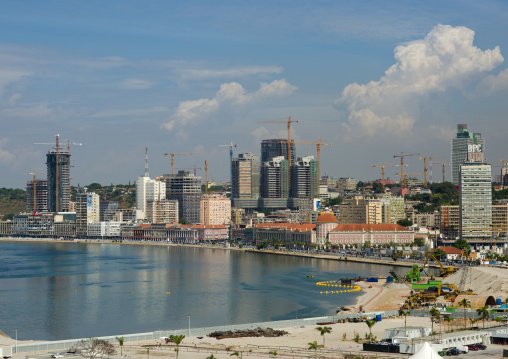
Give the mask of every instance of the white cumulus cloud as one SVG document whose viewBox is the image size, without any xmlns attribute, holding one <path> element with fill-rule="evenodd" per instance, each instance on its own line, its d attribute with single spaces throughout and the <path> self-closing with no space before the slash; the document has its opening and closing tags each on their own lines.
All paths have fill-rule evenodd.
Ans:
<svg viewBox="0 0 508 359">
<path fill-rule="evenodd" d="M 422 100 L 435 93 L 442 93 L 450 89 L 463 89 L 474 77 L 481 77 L 504 61 L 498 46 L 484 51 L 473 45 L 474 31 L 464 27 L 454 27 L 447 25 L 437 25 L 424 39 L 413 41 L 396 47 L 394 53 L 395 62 L 378 81 L 372 81 L 366 84 L 353 83 L 345 87 L 340 97 L 335 102 L 336 108 L 346 110 L 348 115 L 347 122 L 342 124 L 349 137 L 373 137 L 381 131 L 402 136 L 410 133 L 420 116 L 419 105 Z"/>
<path fill-rule="evenodd" d="M 4 148 L 8 141 L 8 139 L 6 138 L 0 138 L 0 163 L 6 163 L 10 162 L 14 160 L 14 155 L 6 150 Z"/>
<path fill-rule="evenodd" d="M 483 79 L 478 86 L 479 93 L 481 94 L 490 95 L 499 92 L 504 91 L 508 89 L 508 69 L 504 69 L 506 70 L 502 71 L 497 75 L 491 75 Z"/>
<path fill-rule="evenodd" d="M 195 125 L 212 116 L 216 115 L 219 111 L 234 108 L 238 108 L 249 104 L 256 103 L 269 98 L 287 96 L 295 91 L 296 87 L 288 83 L 284 78 L 280 80 L 276 80 L 270 83 L 261 83 L 258 90 L 250 93 L 245 90 L 242 85 L 236 82 L 226 83 L 221 85 L 219 90 L 212 99 L 200 99 L 180 102 L 175 113 L 171 117 L 170 121 L 163 125 L 168 131 L 172 131 L 177 126 Z"/>
</svg>

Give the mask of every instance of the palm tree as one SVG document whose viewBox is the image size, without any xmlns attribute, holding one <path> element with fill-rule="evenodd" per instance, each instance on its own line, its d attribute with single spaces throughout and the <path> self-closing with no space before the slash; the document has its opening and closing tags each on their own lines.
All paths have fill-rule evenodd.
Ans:
<svg viewBox="0 0 508 359">
<path fill-rule="evenodd" d="M 467 318 L 470 320 L 471 326 L 471 330 L 473 330 L 473 327 L 474 323 L 475 323 L 479 320 L 481 319 Z"/>
<path fill-rule="evenodd" d="M 318 346 L 317 341 L 313 341 L 315 342 L 309 342 L 308 344 L 309 346 L 308 350 L 315 350 L 315 355 L 317 359 L 317 352 Z"/>
<path fill-rule="evenodd" d="M 443 317 L 446 322 L 447 320 L 449 329 L 448 331 L 450 331 L 450 324 L 453 320 L 451 316 L 452 315 L 447 314 L 446 313 Z"/>
<path fill-rule="evenodd" d="M 480 317 L 479 319 L 483 320 L 483 328 L 485 328 L 485 319 L 489 317 L 490 313 L 489 314 L 488 307 L 486 306 L 481 307 L 483 308 L 479 308 L 477 309 L 477 313 Z"/>
<path fill-rule="evenodd" d="M 240 355 L 241 354 L 237 351 L 235 351 L 231 354 L 229 355 L 231 356 L 235 356 L 239 357 Z"/>
<path fill-rule="evenodd" d="M 404 316 L 404 324 L 405 332 L 405 336 L 407 335 L 406 328 L 406 323 L 407 315 L 411 314 L 410 313 L 410 311 L 405 311 L 402 309 L 399 310 L 399 315 Z"/>
<path fill-rule="evenodd" d="M 272 351 L 270 351 L 269 354 L 273 355 L 273 358 L 275 358 L 277 354 L 278 353 L 274 350 Z"/>
<path fill-rule="evenodd" d="M 440 314 L 439 310 L 435 307 L 432 307 L 429 311 L 429 313 L 431 317 L 432 328 L 432 332 L 434 332 L 433 329 L 433 324 L 439 320 L 440 318 Z"/>
<path fill-rule="evenodd" d="M 471 305 L 470 301 L 465 298 L 459 302 L 459 307 L 465 308 L 464 309 L 464 321 L 465 325 L 464 328 L 466 328 L 466 308 L 471 308 Z"/>
<path fill-rule="evenodd" d="M 495 321 L 499 323 L 500 324 L 504 321 L 502 317 L 498 316 L 496 318 L 495 316 Z"/>
<path fill-rule="evenodd" d="M 179 344 L 182 342 L 185 337 L 185 335 L 171 335 L 170 338 L 170 340 L 174 342 L 176 345 L 175 351 L 176 353 L 176 358 L 178 359 L 179 348 Z"/>
<path fill-rule="evenodd" d="M 320 332 L 323 337 L 323 348 L 325 345 L 325 333 L 331 333 L 332 328 L 330 327 L 317 327 L 316 330 L 320 331 Z"/>
<path fill-rule="evenodd" d="M 371 330 L 373 326 L 378 322 L 374 319 L 370 320 L 368 318 L 365 322 L 367 325 L 369 329 L 370 334 L 369 335 L 369 342 L 373 341 L 372 340 L 372 334 Z"/>
<path fill-rule="evenodd" d="M 121 349 L 121 356 L 123 356 L 123 352 L 124 338 L 123 336 L 119 337 L 116 337 L 116 338 Z"/>
</svg>

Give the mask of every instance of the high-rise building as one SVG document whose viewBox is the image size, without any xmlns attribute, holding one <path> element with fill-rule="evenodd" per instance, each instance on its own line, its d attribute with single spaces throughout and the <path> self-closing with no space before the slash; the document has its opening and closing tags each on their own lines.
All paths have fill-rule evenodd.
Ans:
<svg viewBox="0 0 508 359">
<path fill-rule="evenodd" d="M 186 170 L 179 170 L 177 174 L 167 174 L 162 176 L 162 180 L 166 182 L 166 199 L 174 199 L 178 201 L 179 215 L 180 220 L 183 219 L 190 224 L 195 224 L 200 223 L 201 179 L 201 177 L 195 175 Z"/>
<path fill-rule="evenodd" d="M 231 221 L 231 200 L 225 196 L 212 194 L 213 195 L 202 196 L 200 204 L 201 208 L 201 224 L 206 225 L 229 225 Z"/>
<path fill-rule="evenodd" d="M 492 236 L 492 182 L 491 165 L 484 162 L 471 161 L 463 163 L 459 168 L 459 209 L 460 231 L 460 238 L 468 240 L 475 240 L 490 239 Z"/>
<path fill-rule="evenodd" d="M 270 139 L 261 141 L 261 163 L 268 162 L 272 160 L 273 158 L 283 156 L 285 160 L 288 160 L 288 141 L 285 139 Z M 292 166 L 296 158 L 296 148 L 294 142 L 295 141 L 291 141 L 290 147 L 291 157 L 291 164 Z"/>
<path fill-rule="evenodd" d="M 232 164 L 232 198 L 259 198 L 260 193 L 260 178 L 259 157 L 251 153 L 238 154 L 238 158 L 234 158 Z"/>
<path fill-rule="evenodd" d="M 267 162 L 263 162 L 261 174 L 261 196 L 264 198 L 289 198 L 289 162 L 282 156 L 278 156 Z"/>
<path fill-rule="evenodd" d="M 88 223 L 99 222 L 100 218 L 100 206 L 99 195 L 95 193 L 78 193 L 76 196 L 76 231 L 78 236 L 87 236 L 87 227 Z"/>
<path fill-rule="evenodd" d="M 383 223 L 383 208 L 381 201 L 376 199 L 368 199 L 361 196 L 357 196 L 344 200 L 339 206 L 339 223 L 361 223 L 376 224 Z"/>
<path fill-rule="evenodd" d="M 458 124 L 456 139 L 454 137 L 451 142 L 451 182 L 457 186 L 458 186 L 460 181 L 459 168 L 468 158 L 468 154 L 474 153 L 479 151 L 472 151 L 481 147 L 481 151 L 483 154 L 485 142 L 480 133 L 472 133 L 467 130 L 467 124 Z M 477 159 L 476 159 L 476 161 L 482 161 Z"/>
<path fill-rule="evenodd" d="M 146 217 L 146 210 L 147 202 L 152 201 L 156 201 L 161 200 L 166 198 L 166 183 L 162 181 L 151 179 L 146 176 L 137 178 L 139 179 L 136 182 L 136 208 L 143 211 Z"/>
<path fill-rule="evenodd" d="M 36 178 L 35 182 L 32 180 L 27 182 L 26 190 L 27 210 L 28 213 L 34 213 L 34 189 L 35 191 L 35 210 L 37 213 L 48 212 L 48 202 L 47 204 L 48 197 L 48 193 L 47 180 L 37 180 Z"/>
<path fill-rule="evenodd" d="M 317 160 L 314 160 L 314 156 L 308 156 L 306 157 L 298 158 L 291 169 L 291 186 L 290 197 L 297 198 L 304 198 L 311 199 L 320 197 L 319 189 L 318 172 L 319 165 Z"/>
<path fill-rule="evenodd" d="M 48 198 L 47 202 L 49 212 L 68 212 L 69 208 L 70 194 L 70 151 L 64 147 L 57 147 L 57 148 L 49 150 L 47 154 L 47 182 Z"/>
<path fill-rule="evenodd" d="M 355 191 L 357 186 L 357 180 L 353 178 L 347 177 L 349 178 L 339 178 L 337 181 L 337 189 L 340 191 Z"/>
</svg>

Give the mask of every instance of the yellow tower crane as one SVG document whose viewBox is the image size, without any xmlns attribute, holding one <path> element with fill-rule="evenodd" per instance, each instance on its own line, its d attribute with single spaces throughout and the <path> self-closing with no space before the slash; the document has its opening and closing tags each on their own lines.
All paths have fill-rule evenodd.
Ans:
<svg viewBox="0 0 508 359">
<path fill-rule="evenodd" d="M 36 175 L 39 174 L 44 174 L 42 173 L 35 172 L 38 170 L 34 168 L 34 172 L 28 173 L 25 174 L 28 175 L 33 175 L 33 213 L 35 216 L 37 207 L 36 206 L 37 202 L 36 197 Z"/>
<path fill-rule="evenodd" d="M 209 194 L 208 193 L 208 188 L 207 171 L 208 171 L 207 160 L 204 161 L 205 177 L 205 195 Z"/>
<path fill-rule="evenodd" d="M 317 150 L 318 170 L 318 185 L 319 187 L 320 179 L 320 164 L 321 164 L 320 160 L 320 156 L 321 146 L 323 145 L 327 145 L 332 146 L 332 144 L 330 143 L 323 143 L 321 142 L 321 138 L 319 138 L 318 142 L 314 143 L 315 142 L 293 142 L 296 144 L 300 144 L 315 145 L 317 146 Z"/>
<path fill-rule="evenodd" d="M 446 162 L 435 162 L 432 164 L 441 164 L 442 166 L 442 176 L 443 180 L 441 181 L 445 182 L 445 165 L 451 165 L 450 163 Z"/>
<path fill-rule="evenodd" d="M 297 123 L 300 121 L 296 120 L 291 120 L 291 116 L 288 117 L 290 118 L 286 121 L 267 121 L 257 122 L 260 123 L 285 123 L 287 124 L 288 136 L 287 145 L 288 143 L 288 159 L 290 166 L 291 164 L 291 155 L 290 144 L 291 146 L 290 133 L 291 123 L 295 122 Z"/>
<path fill-rule="evenodd" d="M 428 185 L 427 184 L 427 170 L 428 172 L 427 165 L 427 158 L 431 162 L 434 157 L 434 159 L 439 158 L 441 159 L 445 157 L 442 157 L 424 156 L 423 157 L 419 157 L 419 160 L 424 160 L 424 186 Z"/>
<path fill-rule="evenodd" d="M 402 165 L 398 164 L 389 164 L 385 162 L 382 162 L 381 165 L 372 165 L 372 167 L 378 167 L 382 168 L 382 179 L 384 185 L 385 177 L 385 167 L 399 167 Z M 408 166 L 407 164 L 404 166 Z"/>
<path fill-rule="evenodd" d="M 171 174 L 173 174 L 174 166 L 174 156 L 177 155 L 187 155 L 200 154 L 204 154 L 209 152 L 179 152 L 177 153 L 164 153 L 163 155 L 167 156 L 171 156 Z"/>
<path fill-rule="evenodd" d="M 404 163 L 403 164 L 404 157 L 419 156 L 421 155 L 419 153 L 415 154 L 404 154 L 402 151 L 400 155 L 394 155 L 393 158 L 400 157 L 401 161 L 401 188 L 404 188 L 405 186 L 405 180 L 404 173 L 403 169 Z"/>
</svg>

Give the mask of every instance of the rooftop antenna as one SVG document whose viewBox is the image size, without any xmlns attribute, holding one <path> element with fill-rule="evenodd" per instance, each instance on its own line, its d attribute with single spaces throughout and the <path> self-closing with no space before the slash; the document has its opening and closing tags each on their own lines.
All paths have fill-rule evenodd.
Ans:
<svg viewBox="0 0 508 359">
<path fill-rule="evenodd" d="M 149 177 L 148 164 L 148 157 L 147 146 L 145 149 L 145 177 Z"/>
</svg>

